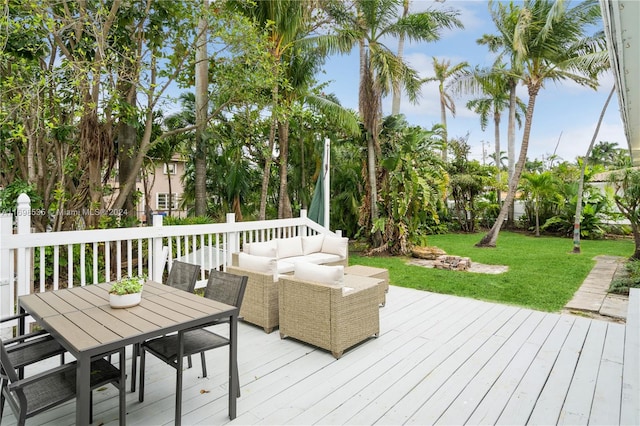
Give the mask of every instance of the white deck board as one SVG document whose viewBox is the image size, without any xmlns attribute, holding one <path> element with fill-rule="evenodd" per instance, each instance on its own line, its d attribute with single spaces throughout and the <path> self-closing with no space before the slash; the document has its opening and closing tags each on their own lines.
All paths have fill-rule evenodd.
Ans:
<svg viewBox="0 0 640 426">
<path fill-rule="evenodd" d="M 226 349 L 216 349 L 207 354 L 208 378 L 202 378 L 199 357 L 194 358 L 194 367 L 184 371 L 182 424 L 279 424 L 557 424 L 638 424 L 638 377 L 638 321 L 631 309 L 628 325 L 562 314 L 545 313 L 521 308 L 391 286 L 385 307 L 381 308 L 381 335 L 345 352 L 341 359 L 335 360 L 330 353 L 291 339 L 281 340 L 277 331 L 266 335 L 262 329 L 243 323 L 239 324 L 239 367 L 242 395 L 238 401 L 238 417 L 230 422 L 227 413 L 227 388 L 228 362 Z M 150 355 L 147 359 L 147 379 L 144 403 L 138 403 L 137 394 L 127 393 L 127 423 L 131 425 L 173 425 L 175 371 Z M 116 389 L 108 387 L 94 395 L 94 418 L 96 424 L 117 425 Z M 75 417 L 74 401 L 35 417 L 26 424 L 74 425 Z M 2 424 L 15 425 L 15 418 L 6 406 Z"/>
</svg>

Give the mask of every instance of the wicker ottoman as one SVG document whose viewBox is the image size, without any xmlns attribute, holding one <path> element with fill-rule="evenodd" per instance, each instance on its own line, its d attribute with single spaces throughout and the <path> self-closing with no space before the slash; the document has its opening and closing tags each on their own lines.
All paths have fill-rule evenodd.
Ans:
<svg viewBox="0 0 640 426">
<path fill-rule="evenodd" d="M 389 286 L 389 274 L 387 269 L 380 268 L 361 265 L 354 265 L 345 267 L 344 274 L 376 278 L 381 280 L 380 291 L 380 305 L 384 306 L 386 302 L 386 292 L 388 292 Z"/>
</svg>

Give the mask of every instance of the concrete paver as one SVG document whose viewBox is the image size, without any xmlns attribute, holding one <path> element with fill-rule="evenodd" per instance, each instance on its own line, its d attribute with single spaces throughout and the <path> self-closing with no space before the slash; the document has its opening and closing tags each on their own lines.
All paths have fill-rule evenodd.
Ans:
<svg viewBox="0 0 640 426">
<path fill-rule="evenodd" d="M 576 292 L 571 300 L 566 304 L 565 309 L 575 311 L 579 311 L 597 314 L 618 319 L 625 319 L 627 314 L 628 304 L 628 297 L 609 294 L 608 289 L 619 265 L 626 258 L 615 256 L 608 256 L 602 255 L 595 257 L 596 263 L 592 270 L 586 278 L 581 286 Z"/>
</svg>

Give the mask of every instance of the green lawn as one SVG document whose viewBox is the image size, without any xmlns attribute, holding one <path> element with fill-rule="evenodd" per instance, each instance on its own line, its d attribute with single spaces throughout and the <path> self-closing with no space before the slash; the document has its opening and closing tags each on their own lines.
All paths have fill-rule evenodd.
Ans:
<svg viewBox="0 0 640 426">
<path fill-rule="evenodd" d="M 567 238 L 543 237 L 538 238 L 502 231 L 499 236 L 497 248 L 478 248 L 474 246 L 484 234 L 458 234 L 434 235 L 429 237 L 429 245 L 439 247 L 451 255 L 470 257 L 472 262 L 509 266 L 508 272 L 498 275 L 441 270 L 409 265 L 406 257 L 367 257 L 350 253 L 350 263 L 381 267 L 389 270 L 391 284 L 436 292 L 516 305 L 551 312 L 559 311 L 572 296 L 595 264 L 594 257 L 598 255 L 612 255 L 628 257 L 633 254 L 634 244 L 632 240 L 621 240 L 581 241 L 582 254 L 572 254 L 572 240 Z"/>
</svg>

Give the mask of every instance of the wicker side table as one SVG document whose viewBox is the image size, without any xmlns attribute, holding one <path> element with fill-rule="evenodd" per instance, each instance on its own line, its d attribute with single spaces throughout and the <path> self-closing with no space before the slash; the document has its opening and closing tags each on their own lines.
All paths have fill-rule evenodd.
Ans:
<svg viewBox="0 0 640 426">
<path fill-rule="evenodd" d="M 367 266 L 361 265 L 354 265 L 345 267 L 344 272 L 349 275 L 354 275 L 367 277 L 376 278 L 381 280 L 380 291 L 380 302 L 381 306 L 384 306 L 386 302 L 386 292 L 388 292 L 389 286 L 389 273 L 387 269 Z"/>
</svg>

